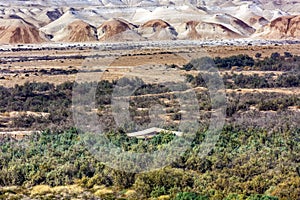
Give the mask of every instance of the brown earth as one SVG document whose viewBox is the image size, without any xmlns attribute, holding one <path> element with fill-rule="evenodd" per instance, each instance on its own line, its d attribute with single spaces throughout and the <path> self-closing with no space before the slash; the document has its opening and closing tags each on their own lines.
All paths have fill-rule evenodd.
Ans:
<svg viewBox="0 0 300 200">
<path fill-rule="evenodd" d="M 0 57 L 15 57 L 27 55 L 33 56 L 48 55 L 62 55 L 66 56 L 71 55 L 93 55 L 97 53 L 105 55 L 105 57 L 94 61 L 97 63 L 107 63 L 109 67 L 107 72 L 101 77 L 110 80 L 117 79 L 133 69 L 140 66 L 148 66 L 148 70 L 143 71 L 139 69 L 137 73 L 142 73 L 146 76 L 149 74 L 159 73 L 161 75 L 167 77 L 162 73 L 171 74 L 178 74 L 178 71 L 170 71 L 159 68 L 158 66 L 162 66 L 174 64 L 180 66 L 187 63 L 192 59 L 198 57 L 204 53 L 209 56 L 214 57 L 218 56 L 223 57 L 240 54 L 247 54 L 254 57 L 256 53 L 262 53 L 262 57 L 269 56 L 274 52 L 278 52 L 283 55 L 284 52 L 288 52 L 300 55 L 300 45 L 287 45 L 277 46 L 274 45 L 270 46 L 229 46 L 207 47 L 187 47 L 167 49 L 158 48 L 145 50 L 112 51 L 96 52 L 88 50 L 79 50 L 73 49 L 66 51 L 34 51 L 12 52 L 2 52 Z M 1 64 L 1 70 L 10 70 L 13 72 L 9 74 L 1 74 L 0 85 L 10 87 L 12 87 L 16 84 L 22 85 L 26 82 L 48 82 L 58 84 L 68 81 L 74 81 L 77 75 L 50 75 L 37 73 L 26 73 L 21 71 L 27 70 L 56 69 L 72 70 L 73 69 L 88 69 L 89 63 L 87 60 L 77 59 L 67 59 L 30 61 L 14 62 L 9 62 L 5 64 Z M 256 71 L 245 71 L 246 74 L 259 73 Z M 119 54 L 121 56 L 115 56 L 115 54 Z M 241 72 L 233 72 L 237 74 Z"/>
<path fill-rule="evenodd" d="M 247 24 L 243 21 L 237 18 L 233 17 L 232 16 L 231 23 L 235 28 L 236 28 L 240 30 L 243 34 L 243 35 L 247 35 L 249 36 L 255 32 L 256 30 L 252 27 Z"/>
<path fill-rule="evenodd" d="M 243 23 L 240 23 L 237 19 L 233 18 L 232 19 L 232 24 L 240 27 L 236 29 L 239 30 L 244 29 L 242 32 L 243 34 L 236 32 L 236 30 L 232 30 L 223 24 L 222 23 L 214 22 L 193 21 L 189 21 L 185 23 L 182 25 L 184 28 L 185 32 L 181 33 L 180 38 L 183 39 L 190 39 L 194 40 L 205 39 L 233 39 L 240 38 L 244 37 L 244 34 L 250 34 L 249 32 L 253 33 L 253 29 L 247 25 Z"/>
<path fill-rule="evenodd" d="M 196 26 L 198 26 L 200 22 L 194 21 L 190 21 L 186 23 L 186 28 L 188 31 L 188 33 L 187 38 L 194 39 L 200 39 L 201 37 L 201 36 L 196 29 Z"/>
<path fill-rule="evenodd" d="M 263 34 L 264 38 L 270 39 L 277 38 L 292 38 L 299 39 L 300 37 L 300 17 L 299 15 L 297 16 L 286 16 L 280 17 L 274 20 L 264 28 Z"/>
<path fill-rule="evenodd" d="M 166 65 L 164 64 L 170 65 L 175 63 L 179 65 L 182 65 L 187 63 L 187 60 L 182 57 L 179 55 L 171 53 L 169 54 L 161 54 L 157 53 L 159 54 L 145 55 L 138 55 L 126 56 L 122 56 L 115 60 L 111 65 L 112 66 L 132 66 L 151 65 Z"/>
<path fill-rule="evenodd" d="M 249 20 L 249 24 L 252 25 L 259 24 L 260 25 L 264 25 L 268 23 L 268 20 L 263 17 L 259 16 L 253 16 L 255 17 L 251 17 Z"/>
<path fill-rule="evenodd" d="M 111 39 L 127 31 L 132 31 L 132 29 L 136 26 L 130 23 L 125 20 L 121 19 L 110 19 L 102 24 L 99 28 L 98 26 L 98 37 L 100 41 L 106 41 Z"/>
<path fill-rule="evenodd" d="M 76 20 L 67 26 L 63 32 L 65 32 L 66 36 L 59 41 L 68 42 L 88 42 L 97 41 L 97 29 L 93 26 L 81 20 Z"/>
<path fill-rule="evenodd" d="M 300 36 L 300 15 L 298 16 L 297 16 L 291 19 L 288 32 L 288 35 L 291 35 L 292 37 L 299 38 Z"/>
<path fill-rule="evenodd" d="M 202 36 L 202 38 L 214 39 L 227 38 L 225 39 L 232 38 L 240 38 L 243 36 L 238 33 L 235 32 L 228 28 L 223 25 L 214 23 L 203 23 L 203 21 L 200 25 L 208 27 L 210 27 L 209 29 L 214 31 L 210 32 L 205 33 L 205 31 L 207 30 L 203 29 L 199 31 Z"/>
<path fill-rule="evenodd" d="M 142 36 L 147 38 L 151 40 L 173 40 L 177 39 L 177 36 L 178 34 L 173 26 L 172 26 L 167 22 L 163 20 L 159 19 L 152 19 L 154 20 L 150 20 L 143 24 L 139 27 L 139 32 Z"/>
<path fill-rule="evenodd" d="M 267 88 L 261 89 L 261 88 L 259 89 L 226 89 L 226 93 L 232 93 L 230 92 L 241 93 L 279 93 L 289 95 L 300 95 L 300 90 L 297 88 Z"/>
<path fill-rule="evenodd" d="M 145 23 L 140 27 L 144 28 L 151 27 L 155 29 L 163 29 L 171 26 L 170 24 L 163 20 L 159 19 L 155 19 L 151 20 Z"/>
<path fill-rule="evenodd" d="M 0 44 L 9 44 L 30 43 L 39 43 L 46 42 L 47 40 L 45 36 L 35 27 L 32 25 L 20 19 L 0 19 Z"/>
</svg>

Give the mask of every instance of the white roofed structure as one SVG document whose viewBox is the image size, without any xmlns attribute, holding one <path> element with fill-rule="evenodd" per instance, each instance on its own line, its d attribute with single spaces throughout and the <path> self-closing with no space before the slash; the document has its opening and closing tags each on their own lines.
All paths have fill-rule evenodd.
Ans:
<svg viewBox="0 0 300 200">
<path fill-rule="evenodd" d="M 152 137 L 160 133 L 161 132 L 169 132 L 175 134 L 177 136 L 182 136 L 183 134 L 182 132 L 174 131 L 172 131 L 168 130 L 155 127 L 151 127 L 153 128 L 146 129 L 144 130 L 131 133 L 127 133 L 127 136 L 132 137 L 141 138 L 145 138 Z"/>
</svg>

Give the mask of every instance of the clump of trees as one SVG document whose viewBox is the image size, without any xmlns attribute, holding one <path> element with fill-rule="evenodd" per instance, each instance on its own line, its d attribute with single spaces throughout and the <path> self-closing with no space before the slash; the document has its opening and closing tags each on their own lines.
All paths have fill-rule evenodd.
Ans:
<svg viewBox="0 0 300 200">
<path fill-rule="evenodd" d="M 135 198 L 157 198 L 161 196 L 167 196 L 171 199 L 234 199 L 238 198 L 247 199 L 278 199 L 282 198 L 295 199 L 299 193 L 300 176 L 297 171 L 300 146 L 298 140 L 299 129 L 280 130 L 271 132 L 264 129 L 248 129 L 230 126 L 225 126 L 216 145 L 209 154 L 201 158 L 197 155 L 201 150 L 199 145 L 203 142 L 206 134 L 205 129 L 198 131 L 190 149 L 170 166 L 155 171 L 139 174 L 124 172 L 112 169 L 104 165 L 94 157 L 81 141 L 82 133 L 75 129 L 59 132 L 46 131 L 33 136 L 26 141 L 26 146 L 21 145 L 23 141 L 18 142 L 7 139 L 1 141 L 0 150 L 0 186 L 8 186 L 15 185 L 25 187 L 18 192 L 26 195 L 26 188 L 37 185 L 46 185 L 53 186 L 77 184 L 89 191 L 93 191 L 96 185 L 103 185 L 115 191 L 111 195 L 116 199 L 122 190 L 134 190 L 139 195 Z M 171 141 L 174 136 L 162 133 L 149 140 L 128 138 L 121 129 L 119 132 L 109 132 L 104 135 L 115 145 L 120 145 L 124 150 L 134 152 L 150 152 L 158 147 Z"/>
<path fill-rule="evenodd" d="M 221 69 L 230 69 L 234 66 L 239 67 L 244 67 L 248 66 L 253 67 L 255 63 L 254 59 L 251 57 L 250 56 L 241 54 L 241 55 L 232 56 L 223 58 L 217 57 L 214 60 L 215 66 Z"/>
<path fill-rule="evenodd" d="M 260 88 L 285 88 L 300 87 L 300 73 L 284 73 L 280 75 L 276 76 L 273 73 L 262 75 L 255 74 L 251 75 L 245 75 L 242 73 L 238 74 L 225 74 L 222 78 L 226 88 L 230 89 L 247 88 L 251 89 Z M 191 83 L 195 86 L 207 87 L 207 85 L 212 83 L 216 85 L 221 81 L 219 77 L 214 74 L 206 73 L 207 72 L 202 72 L 195 76 L 191 75 L 187 75 L 186 80 Z"/>
<path fill-rule="evenodd" d="M 263 59 L 258 59 L 255 64 L 255 68 L 264 71 L 284 71 L 299 70 L 300 58 L 300 57 L 296 55 L 292 55 L 291 53 L 287 52 L 284 53 L 284 55 L 280 55 L 279 53 L 275 52 L 270 55 L 270 57 L 267 57 Z"/>
<path fill-rule="evenodd" d="M 269 57 L 261 58 L 262 54 L 258 52 L 255 56 L 255 59 L 247 55 L 243 54 L 226 57 L 221 58 L 221 57 L 212 58 L 208 57 L 204 57 L 197 59 L 193 60 L 181 68 L 187 71 L 203 69 L 203 63 L 208 63 L 212 66 L 222 70 L 230 70 L 234 67 L 238 67 L 242 69 L 246 69 L 249 70 L 249 68 L 254 70 L 269 71 L 289 71 L 294 70 L 299 71 L 300 60 L 300 56 L 294 55 L 286 51 L 283 56 L 276 52 L 271 54 Z"/>
<path fill-rule="evenodd" d="M 220 69 L 231 69 L 233 66 L 238 67 L 244 67 L 248 66 L 253 67 L 255 63 L 254 59 L 247 55 L 241 54 L 237 55 L 223 58 L 219 57 L 213 58 L 208 57 L 204 57 L 197 59 L 192 60 L 192 61 L 185 65 L 183 65 L 183 69 L 188 71 L 193 70 L 206 70 L 213 67 L 216 67 Z"/>
</svg>

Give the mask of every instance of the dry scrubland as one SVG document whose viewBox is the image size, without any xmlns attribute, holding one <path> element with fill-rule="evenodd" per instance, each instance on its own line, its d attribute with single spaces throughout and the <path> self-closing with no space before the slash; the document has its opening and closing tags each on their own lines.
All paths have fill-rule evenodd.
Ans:
<svg viewBox="0 0 300 200">
<path fill-rule="evenodd" d="M 23 45 L 15 46 L 14 51 L 3 51 L 1 55 L 1 69 L 0 85 L 7 88 L 26 87 L 31 83 L 38 84 L 52 84 L 56 87 L 71 84 L 75 81 L 81 82 L 78 79 L 83 72 L 85 78 L 82 82 L 89 82 L 89 77 L 97 77 L 96 81 L 117 81 L 125 77 L 137 77 L 143 80 L 147 84 L 163 84 L 166 82 L 175 82 L 186 81 L 188 76 L 198 77 L 198 70 L 181 70 L 194 59 L 207 56 L 213 58 L 219 57 L 224 58 L 237 55 L 248 55 L 254 59 L 261 60 L 270 56 L 271 54 L 278 53 L 283 57 L 287 51 L 292 55 L 300 55 L 300 45 L 296 44 L 292 45 L 238 46 L 188 46 L 172 48 L 170 47 L 149 47 L 138 50 L 137 49 L 129 50 L 110 49 L 102 50 L 95 50 L 91 42 L 89 45 L 74 45 L 56 49 L 50 48 L 37 50 L 33 47 L 24 49 Z M 36 126 L 20 127 L 13 125 L 15 120 L 24 116 L 31 118 L 49 118 L 50 113 L 49 109 L 35 109 L 27 111 L 17 107 L 17 110 L 10 109 L 6 110 L 0 114 L 0 118 L 3 125 L 0 129 L 4 131 L 40 130 L 43 126 L 39 126 L 37 121 Z M 241 94 L 239 95 L 263 94 L 294 95 L 299 96 L 300 91 L 299 87 L 288 87 L 276 86 L 264 87 L 240 86 L 238 85 L 234 87 L 226 87 L 226 94 L 231 95 Z M 228 68 L 219 68 L 220 75 L 223 77 L 230 76 L 249 76 L 257 75 L 263 79 L 270 76 L 276 78 L 283 76 L 290 70 L 273 69 L 263 70 L 246 66 L 242 68 L 235 66 L 231 66 Z M 165 91 L 157 94 L 149 94 L 139 95 L 137 98 L 141 99 L 147 97 L 160 98 L 164 102 L 171 102 L 168 98 L 158 96 L 171 94 L 172 92 Z M 176 117 L 176 112 L 162 117 L 171 124 Z M 195 91 L 205 91 L 204 87 L 196 85 Z M 147 113 L 149 109 L 139 108 L 142 112 Z M 107 114 L 104 109 L 100 109 L 98 113 Z M 254 58 L 258 52 L 260 54 L 259 58 Z M 298 110 L 295 106 L 290 108 Z M 218 67 L 218 63 L 214 64 Z"/>
<path fill-rule="evenodd" d="M 252 46 L 211 46 L 195 47 L 195 46 L 175 48 L 151 48 L 143 50 L 111 50 L 107 51 L 93 50 L 91 48 L 81 49 L 75 48 L 59 50 L 25 50 L 13 52 L 1 52 L 1 67 L 2 75 L 0 81 L 0 85 L 8 87 L 12 87 L 16 84 L 22 85 L 27 82 L 47 82 L 55 84 L 60 84 L 66 81 L 75 81 L 77 71 L 86 70 L 90 64 L 88 62 L 89 58 L 81 58 L 84 56 L 100 55 L 99 58 L 92 59 L 92 64 L 102 66 L 104 75 L 99 73 L 102 79 L 113 80 L 121 77 L 132 69 L 141 66 L 151 67 L 151 70 L 145 73 L 156 73 L 156 69 L 163 70 L 161 66 L 175 64 L 180 66 L 186 64 L 194 58 L 205 56 L 218 57 L 216 56 L 225 57 L 241 54 L 246 54 L 252 57 L 257 53 L 262 53 L 261 58 L 269 56 L 276 51 L 282 55 L 286 52 L 290 52 L 295 55 L 300 55 L 300 45 L 284 45 Z M 167 76 L 177 75 L 180 72 L 165 70 Z M 8 61 L 13 58 L 18 58 L 21 56 L 25 58 L 20 60 Z M 28 61 L 28 57 L 37 58 L 33 61 Z M 251 70 L 243 72 L 247 74 L 251 73 Z M 50 59 L 47 57 L 55 57 Z"/>
</svg>

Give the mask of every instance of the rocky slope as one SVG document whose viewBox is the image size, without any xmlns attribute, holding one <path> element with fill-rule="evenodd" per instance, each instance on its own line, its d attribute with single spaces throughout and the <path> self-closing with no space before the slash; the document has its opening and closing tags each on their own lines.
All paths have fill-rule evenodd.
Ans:
<svg viewBox="0 0 300 200">
<path fill-rule="evenodd" d="M 140 26 L 139 31 L 143 36 L 151 40 L 172 40 L 176 39 L 178 34 L 175 29 L 174 27 L 173 27 L 167 22 L 160 19 L 156 19 L 148 21 Z"/>
<path fill-rule="evenodd" d="M 182 27 L 185 27 L 186 31 L 182 32 L 179 36 L 180 39 L 198 40 L 199 38 L 200 40 L 207 39 L 225 39 L 236 38 L 240 38 L 243 36 L 238 33 L 233 31 L 222 25 L 214 23 L 200 22 L 194 21 L 190 21 L 188 22 L 183 24 Z"/>
<path fill-rule="evenodd" d="M 96 41 L 98 40 L 97 33 L 97 28 L 81 20 L 76 20 L 71 23 L 65 28 L 57 34 L 58 36 L 54 38 L 53 37 L 53 41 L 72 42 L 91 42 Z"/>
<path fill-rule="evenodd" d="M 134 29 L 138 28 L 134 25 L 122 19 L 111 19 L 107 21 L 106 21 L 98 27 L 98 35 L 99 41 L 126 41 L 143 40 L 143 39 Z"/>
<path fill-rule="evenodd" d="M 60 0 L 50 1 L 6 1 L 0 0 L 0 18 L 3 22 L 1 26 L 1 43 L 34 43 L 48 41 L 48 37 L 50 41 L 69 42 L 125 41 L 148 40 L 167 40 L 186 39 L 191 40 L 249 38 L 276 39 L 299 39 L 300 0 L 289 1 L 283 0 L 270 1 L 260 0 L 182 0 L 76 0 L 72 3 Z"/>
<path fill-rule="evenodd" d="M 20 19 L 0 19 L 0 43 L 2 44 L 6 44 L 27 43 L 38 43 L 45 42 L 48 40 L 47 39 L 44 34 L 40 32 L 37 28 L 30 24 Z"/>
<path fill-rule="evenodd" d="M 300 15 L 296 16 L 288 16 L 280 17 L 270 22 L 268 25 L 257 31 L 256 37 L 270 39 L 274 38 L 283 39 L 300 39 Z"/>
</svg>

